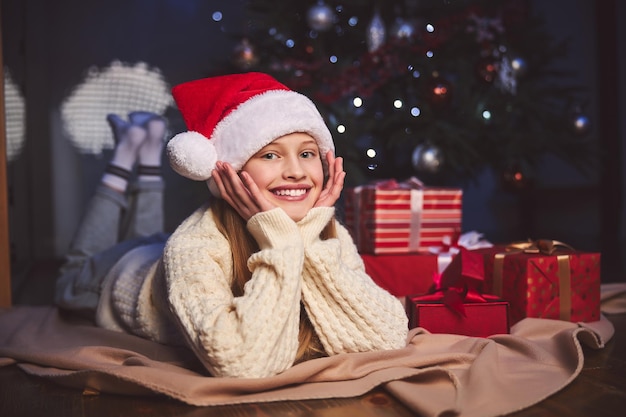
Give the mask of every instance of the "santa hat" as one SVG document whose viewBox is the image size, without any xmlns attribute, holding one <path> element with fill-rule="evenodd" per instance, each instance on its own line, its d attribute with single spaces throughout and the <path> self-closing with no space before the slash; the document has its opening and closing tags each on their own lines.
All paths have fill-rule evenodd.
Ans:
<svg viewBox="0 0 626 417">
<path fill-rule="evenodd" d="M 306 133 L 315 139 L 323 156 L 334 148 L 331 134 L 317 109 L 310 99 L 290 89 L 267 74 L 259 73 L 243 73 L 195 80 L 175 86 L 171 91 L 189 131 L 176 134 L 167 144 L 167 153 L 172 168 L 182 176 L 198 181 L 209 180 L 218 160 L 230 163 L 237 172 L 259 150 L 279 137 L 296 132 Z"/>
</svg>

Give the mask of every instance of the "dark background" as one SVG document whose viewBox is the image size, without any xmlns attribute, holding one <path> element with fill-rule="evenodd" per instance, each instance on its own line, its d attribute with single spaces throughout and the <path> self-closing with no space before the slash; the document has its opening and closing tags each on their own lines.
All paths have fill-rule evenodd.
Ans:
<svg viewBox="0 0 626 417">
<path fill-rule="evenodd" d="M 235 40 L 227 34 L 239 32 L 244 24 L 243 1 L 175 0 L 118 0 L 96 1 L 72 0 L 4 0 L 1 5 L 4 63 L 23 96 L 26 110 L 24 144 L 21 153 L 8 162 L 12 273 L 16 281 L 36 263 L 63 258 L 86 203 L 99 179 L 109 154 L 85 155 L 76 150 L 62 131 L 59 110 L 62 102 L 91 67 L 105 68 L 116 60 L 128 63 L 142 62 L 159 69 L 170 85 L 208 75 L 232 55 Z M 502 191 L 495 174 L 486 170 L 476 183 L 464 188 L 463 229 L 481 231 L 492 243 L 530 238 L 548 238 L 564 241 L 582 250 L 601 251 L 603 255 L 603 281 L 625 281 L 626 225 L 625 183 L 626 125 L 624 114 L 626 38 L 626 4 L 613 0 L 536 0 L 530 2 L 534 13 L 542 15 L 555 37 L 571 39 L 569 54 L 556 63 L 561 67 L 576 70 L 579 80 L 589 91 L 588 113 L 592 121 L 592 136 L 604 154 L 600 169 L 590 176 L 584 176 L 557 159 L 546 158 L 540 169 L 539 180 L 532 192 L 521 194 Z M 167 227 L 171 230 L 209 195 L 204 185 L 186 180 L 165 169 Z M 167 111 L 172 133 L 186 130 L 176 110 Z M 210 18 L 217 9 L 223 12 L 224 19 L 217 23 Z"/>
</svg>

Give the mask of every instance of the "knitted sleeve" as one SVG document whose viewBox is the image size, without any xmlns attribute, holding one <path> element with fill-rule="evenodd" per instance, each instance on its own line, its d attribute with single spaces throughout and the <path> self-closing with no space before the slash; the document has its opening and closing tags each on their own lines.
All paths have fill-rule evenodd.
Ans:
<svg viewBox="0 0 626 417">
<path fill-rule="evenodd" d="M 397 349 L 405 346 L 408 329 L 408 320 L 401 302 L 379 286 L 366 274 L 363 262 L 347 230 L 342 225 L 337 224 L 337 238 L 321 241 L 314 222 L 305 217 L 299 224 L 302 234 L 305 238 L 305 255 L 302 290 L 303 301 L 308 314 L 327 353 L 332 354 L 378 350 Z M 328 215 L 325 208 L 311 210 L 312 217 Z"/>
<path fill-rule="evenodd" d="M 248 222 L 248 228 L 258 242 L 261 250 L 248 258 L 248 266 L 252 272 L 252 279 L 245 284 L 243 297 L 234 297 L 231 290 L 232 274 L 232 254 L 227 240 L 216 228 L 210 210 L 193 215 L 178 228 L 169 240 L 164 253 L 164 264 L 170 307 L 190 346 L 211 373 L 216 376 L 243 377 L 264 377 L 282 372 L 293 364 L 298 346 L 298 329 L 301 295 L 301 279 L 303 260 L 303 244 L 296 224 L 280 208 L 254 215 Z"/>
</svg>

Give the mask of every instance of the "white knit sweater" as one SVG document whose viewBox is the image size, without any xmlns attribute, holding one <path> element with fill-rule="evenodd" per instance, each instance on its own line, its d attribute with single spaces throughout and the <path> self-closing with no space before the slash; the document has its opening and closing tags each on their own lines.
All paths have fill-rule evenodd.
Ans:
<svg viewBox="0 0 626 417">
<path fill-rule="evenodd" d="M 154 272 L 144 280 L 138 295 L 135 318 L 126 327 L 139 335 L 167 343 L 181 343 L 190 346 L 208 370 L 215 376 L 246 377 L 263 377 L 278 374 L 293 365 L 297 351 L 301 300 L 326 352 L 330 355 L 342 353 L 401 348 L 406 345 L 407 318 L 402 305 L 397 299 L 376 285 L 365 272 L 363 263 L 349 234 L 343 226 L 337 225 L 338 238 L 322 240 L 318 236 L 334 214 L 334 208 L 313 208 L 301 222 L 295 223 L 279 208 L 257 214 L 249 220 L 247 227 L 261 249 L 247 260 L 253 277 L 245 284 L 243 296 L 234 297 L 231 290 L 232 277 L 232 254 L 227 238 L 218 231 L 209 207 L 199 209 L 182 223 L 167 242 L 160 265 L 149 269 Z"/>
</svg>

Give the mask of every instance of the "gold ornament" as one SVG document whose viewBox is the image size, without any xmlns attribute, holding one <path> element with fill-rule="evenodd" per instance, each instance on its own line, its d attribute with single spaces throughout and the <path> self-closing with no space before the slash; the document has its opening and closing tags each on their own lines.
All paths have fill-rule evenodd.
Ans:
<svg viewBox="0 0 626 417">
<path fill-rule="evenodd" d="M 235 47 L 233 54 L 233 64 L 239 69 L 244 70 L 248 70 L 254 67 L 258 64 L 259 59 L 253 46 L 247 38 L 243 38 L 241 42 Z"/>
</svg>

